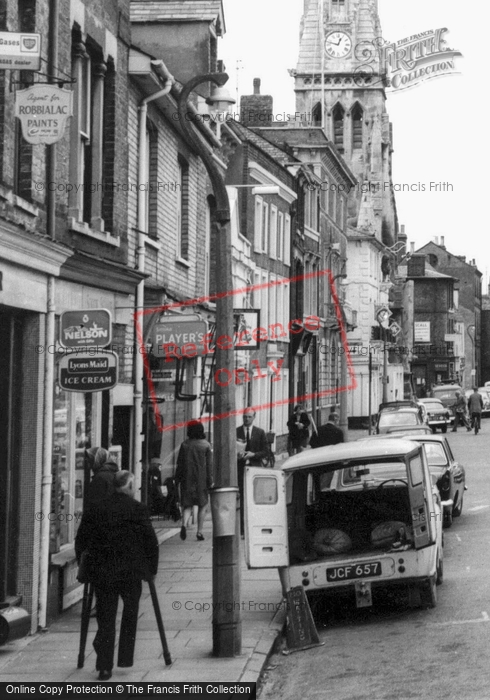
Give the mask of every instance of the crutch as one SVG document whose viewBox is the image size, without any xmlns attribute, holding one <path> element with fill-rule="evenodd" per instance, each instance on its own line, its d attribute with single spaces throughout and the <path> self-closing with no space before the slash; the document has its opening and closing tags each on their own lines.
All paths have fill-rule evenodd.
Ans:
<svg viewBox="0 0 490 700">
<path fill-rule="evenodd" d="M 79 649 L 77 668 L 83 668 L 85 657 L 85 650 L 88 632 L 90 616 L 92 605 L 94 588 L 93 590 L 93 584 L 89 583 L 85 583 L 83 597 L 81 619 L 81 625 Z"/>
<path fill-rule="evenodd" d="M 151 597 L 156 619 L 161 641 L 165 663 L 168 666 L 172 664 L 172 661 L 166 638 L 161 613 L 159 603 L 153 578 L 148 580 Z"/>
</svg>

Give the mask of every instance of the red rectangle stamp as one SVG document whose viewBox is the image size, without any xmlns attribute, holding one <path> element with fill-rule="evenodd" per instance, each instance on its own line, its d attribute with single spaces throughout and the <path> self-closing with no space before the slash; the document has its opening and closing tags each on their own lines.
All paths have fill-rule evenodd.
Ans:
<svg viewBox="0 0 490 700">
<path fill-rule="evenodd" d="M 135 312 L 136 339 L 142 356 L 149 398 L 153 406 L 156 425 L 159 431 L 164 432 L 188 426 L 189 421 L 164 425 L 150 364 L 149 351 L 144 338 L 143 319 L 158 313 L 159 320 L 153 324 L 151 354 L 159 360 L 162 371 L 173 369 L 185 360 L 214 354 L 215 348 L 239 350 L 256 350 L 261 342 L 271 341 L 276 342 L 287 337 L 291 339 L 306 333 L 321 332 L 322 320 L 315 315 L 289 320 L 287 324 L 270 322 L 266 327 L 260 325 L 260 314 L 254 309 L 235 309 L 233 334 L 218 336 L 208 331 L 207 323 L 198 315 L 181 313 L 183 309 L 197 306 L 204 303 L 215 302 L 222 294 L 215 294 L 142 310 Z M 252 407 L 256 412 L 287 404 L 303 403 L 315 398 L 319 399 L 355 389 L 357 384 L 346 333 L 345 320 L 331 270 L 326 269 L 294 277 L 243 287 L 227 292 L 226 296 L 242 296 L 268 288 L 300 283 L 310 279 L 324 277 L 328 282 L 338 327 L 338 331 L 346 366 L 348 380 L 345 386 L 339 386 Z M 214 369 L 215 390 L 231 384 L 238 385 L 268 376 L 258 359 L 251 359 L 251 370 L 240 367 L 233 371 L 218 367 Z M 281 380 L 284 358 L 266 362 L 273 383 Z M 244 406 L 229 413 L 201 417 L 203 423 L 241 415 L 248 409 Z M 172 316 L 172 310 L 181 312 Z"/>
</svg>

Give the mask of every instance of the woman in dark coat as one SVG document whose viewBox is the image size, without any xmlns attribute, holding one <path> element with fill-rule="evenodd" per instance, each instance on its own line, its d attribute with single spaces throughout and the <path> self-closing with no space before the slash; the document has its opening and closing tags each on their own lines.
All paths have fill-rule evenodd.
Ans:
<svg viewBox="0 0 490 700">
<path fill-rule="evenodd" d="M 194 505 L 198 505 L 198 523 L 197 540 L 205 540 L 202 532 L 208 501 L 208 490 L 213 484 L 212 457 L 211 445 L 205 438 L 204 428 L 199 421 L 190 421 L 187 430 L 187 438 L 182 444 L 179 452 L 175 477 L 176 482 L 180 487 L 180 499 L 183 510 L 181 533 L 181 539 L 186 540 L 186 529 Z"/>
<path fill-rule="evenodd" d="M 302 405 L 296 405 L 292 414 L 287 424 L 289 431 L 290 456 L 303 451 L 307 446 L 309 438 L 309 430 L 310 420 L 307 414 L 303 409 Z"/>
</svg>

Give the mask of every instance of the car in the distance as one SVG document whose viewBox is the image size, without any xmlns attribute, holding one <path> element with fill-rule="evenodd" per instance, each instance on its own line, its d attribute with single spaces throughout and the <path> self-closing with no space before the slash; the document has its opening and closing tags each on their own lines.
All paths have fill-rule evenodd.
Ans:
<svg viewBox="0 0 490 700">
<path fill-rule="evenodd" d="M 449 384 L 437 384 L 432 386 L 429 396 L 430 398 L 434 398 L 440 400 L 444 407 L 450 409 L 454 419 L 454 412 L 451 408 L 456 401 L 456 391 L 458 391 L 464 396 L 464 392 L 461 386 L 455 383 L 451 383 Z"/>
<path fill-rule="evenodd" d="M 394 407 L 384 409 L 379 412 L 376 425 L 376 434 L 383 434 L 404 428 L 416 428 L 424 426 L 421 418 L 419 408 L 403 407 L 398 408 Z"/>
<path fill-rule="evenodd" d="M 427 398 L 425 399 L 419 399 L 419 404 L 421 407 L 423 412 L 423 416 L 427 424 L 434 434 L 439 429 L 444 433 L 446 433 L 448 428 L 454 420 L 450 409 L 445 407 L 439 399 L 431 398 Z"/>
</svg>

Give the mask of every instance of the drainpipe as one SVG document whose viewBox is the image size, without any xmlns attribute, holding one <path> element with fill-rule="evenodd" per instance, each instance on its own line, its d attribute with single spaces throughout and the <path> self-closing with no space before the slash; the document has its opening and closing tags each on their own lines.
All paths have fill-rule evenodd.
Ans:
<svg viewBox="0 0 490 700">
<path fill-rule="evenodd" d="M 175 80 L 161 60 L 155 60 L 151 62 L 157 73 L 166 80 L 165 87 L 161 90 L 143 99 L 139 106 L 139 132 L 138 155 L 138 210 L 137 223 L 138 233 L 137 256 L 137 271 L 144 273 L 145 269 L 145 234 L 143 230 L 146 226 L 145 217 L 145 192 L 142 187 L 147 170 L 148 154 L 146 150 L 146 134 L 147 104 L 168 94 Z M 135 357 L 134 416 L 133 465 L 135 476 L 135 492 L 141 494 L 142 480 L 142 469 L 141 465 L 142 457 L 143 401 L 143 378 L 144 368 L 143 357 L 138 347 Z M 142 320 L 141 314 L 144 308 L 144 279 L 137 285 L 136 298 L 136 309 L 137 317 Z"/>
<path fill-rule="evenodd" d="M 44 440 L 43 447 L 43 469 L 41 491 L 41 506 L 40 510 L 44 517 L 41 520 L 41 530 L 39 559 L 40 565 L 38 625 L 42 629 L 46 628 L 47 622 L 47 614 L 49 567 L 49 554 L 50 522 L 47 516 L 51 509 L 52 467 L 53 417 L 54 362 L 51 356 L 46 353 L 44 371 L 44 406 L 43 429 Z M 47 290 L 47 307 L 45 337 L 45 348 L 52 347 L 55 343 L 55 281 L 53 276 L 49 276 Z"/>
<path fill-rule="evenodd" d="M 38 626 L 42 629 L 46 628 L 48 599 L 50 522 L 47 516 L 51 509 L 52 469 L 53 415 L 54 361 L 46 352 L 44 370 L 44 395 L 42 479 L 41 486 L 41 512 L 45 517 L 41 520 L 40 533 L 38 608 Z M 59 4 L 59 0 L 50 0 L 49 9 L 50 26 L 49 30 L 48 81 L 53 84 L 58 58 Z M 45 348 L 55 345 L 55 278 L 49 275 L 47 282 L 47 306 L 45 336 Z M 54 242 L 56 235 L 56 195 L 53 188 L 48 187 L 46 200 L 47 220 L 47 234 Z M 46 175 L 48 183 L 54 181 L 56 173 L 56 143 L 46 146 Z"/>
</svg>

